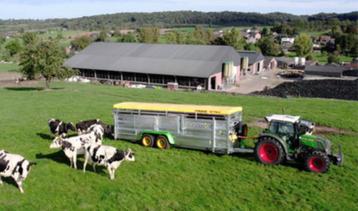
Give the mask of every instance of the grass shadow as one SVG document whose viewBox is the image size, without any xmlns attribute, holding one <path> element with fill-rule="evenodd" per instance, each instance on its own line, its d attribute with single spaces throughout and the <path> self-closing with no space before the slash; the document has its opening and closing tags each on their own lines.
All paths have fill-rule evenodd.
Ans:
<svg viewBox="0 0 358 211">
<path fill-rule="evenodd" d="M 45 89 L 41 87 L 40 87 L 5 87 L 5 89 L 12 91 L 41 91 Z"/>
<path fill-rule="evenodd" d="M 37 133 L 37 136 L 41 137 L 43 139 L 47 140 L 51 140 L 51 142 L 54 138 L 54 137 L 48 134 L 41 133 Z"/>
<path fill-rule="evenodd" d="M 12 185 L 18 189 L 18 186 L 15 181 L 12 177 L 2 177 L 2 181 L 5 183 Z"/>
<path fill-rule="evenodd" d="M 56 152 L 48 154 L 44 154 L 40 153 L 36 154 L 36 159 L 47 159 L 52 160 L 58 163 L 66 165 L 69 167 L 70 167 L 70 162 L 68 158 L 67 158 L 62 150 Z M 96 166 L 96 171 L 94 171 L 91 164 L 88 164 L 86 168 L 86 172 L 87 171 L 95 173 L 98 173 L 102 175 L 104 175 L 106 174 L 104 170 L 105 170 L 105 167 L 101 166 Z M 77 170 L 81 170 L 82 172 L 84 162 L 80 161 L 79 163 L 80 159 L 78 159 L 83 157 L 78 157 L 77 160 Z"/>
<path fill-rule="evenodd" d="M 52 153 L 48 154 L 44 154 L 40 153 L 36 154 L 36 159 L 47 159 L 52 160 L 59 163 L 65 164 L 69 166 L 70 165 L 70 161 L 69 160 L 65 155 L 63 152 L 64 151 L 59 150 L 61 151 L 59 151 Z"/>
<path fill-rule="evenodd" d="M 305 171 L 304 167 L 303 167 L 302 163 L 297 162 L 293 161 L 285 161 L 278 165 L 281 165 L 287 167 L 294 168 L 300 171 Z M 255 157 L 255 154 L 251 153 L 234 153 L 236 154 L 231 155 L 240 159 L 244 159 L 249 161 L 252 162 L 258 162 Z"/>
<path fill-rule="evenodd" d="M 5 87 L 6 90 L 13 91 L 46 91 L 57 90 L 61 90 L 65 88 L 63 87 L 56 87 L 48 89 L 46 89 L 42 87 Z"/>
</svg>

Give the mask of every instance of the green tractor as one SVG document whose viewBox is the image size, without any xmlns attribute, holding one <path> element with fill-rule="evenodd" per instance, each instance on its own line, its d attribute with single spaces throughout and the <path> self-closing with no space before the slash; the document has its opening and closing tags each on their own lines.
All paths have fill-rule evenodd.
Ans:
<svg viewBox="0 0 358 211">
<path fill-rule="evenodd" d="M 262 163 L 274 165 L 279 164 L 285 161 L 295 161 L 299 163 L 303 163 L 306 170 L 313 172 L 322 173 L 328 171 L 330 164 L 341 165 L 343 161 L 343 155 L 341 151 L 341 147 L 339 145 L 339 151 L 337 155 L 333 155 L 331 148 L 331 142 L 325 138 L 313 135 L 312 134 L 314 128 L 314 124 L 308 121 L 302 120 L 298 116 L 280 115 L 272 115 L 265 118 L 268 123 L 268 127 L 261 133 L 256 143 L 254 152 L 257 160 Z"/>
</svg>

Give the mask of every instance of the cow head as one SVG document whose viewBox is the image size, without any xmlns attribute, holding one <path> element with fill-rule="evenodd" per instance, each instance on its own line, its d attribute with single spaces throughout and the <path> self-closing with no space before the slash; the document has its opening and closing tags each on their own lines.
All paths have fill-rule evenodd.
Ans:
<svg viewBox="0 0 358 211">
<path fill-rule="evenodd" d="M 75 127 L 74 123 L 70 122 L 66 124 L 66 129 L 69 130 L 76 131 L 76 127 Z"/>
<path fill-rule="evenodd" d="M 55 138 L 50 145 L 50 149 L 57 149 L 62 147 L 62 142 L 63 140 L 61 136 L 59 136 Z"/>
<path fill-rule="evenodd" d="M 134 153 L 129 147 L 128 149 L 125 153 L 125 160 L 130 161 L 135 161 Z"/>
</svg>

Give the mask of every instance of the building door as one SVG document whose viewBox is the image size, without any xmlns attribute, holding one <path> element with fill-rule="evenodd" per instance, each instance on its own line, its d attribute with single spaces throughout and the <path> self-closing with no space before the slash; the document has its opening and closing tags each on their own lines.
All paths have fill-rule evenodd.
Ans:
<svg viewBox="0 0 358 211">
<path fill-rule="evenodd" d="M 212 77 L 210 80 L 210 89 L 212 90 L 216 90 L 216 77 Z"/>
<path fill-rule="evenodd" d="M 261 64 L 259 61 L 257 64 L 257 68 L 256 73 L 259 73 L 260 72 Z"/>
</svg>

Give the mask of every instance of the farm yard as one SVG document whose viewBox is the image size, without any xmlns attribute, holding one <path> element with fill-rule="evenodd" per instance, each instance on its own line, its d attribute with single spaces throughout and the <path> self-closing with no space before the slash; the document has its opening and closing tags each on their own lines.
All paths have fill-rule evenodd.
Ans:
<svg viewBox="0 0 358 211">
<path fill-rule="evenodd" d="M 24 184 L 25 194 L 20 194 L 11 179 L 4 179 L 4 185 L 0 187 L 0 210 L 72 210 L 76 209 L 97 210 L 190 210 L 257 210 L 266 209 L 273 210 L 278 208 L 300 210 L 353 210 L 358 208 L 358 182 L 356 178 L 358 171 L 358 126 L 358 102 L 351 101 L 302 98 L 283 99 L 272 97 L 241 96 L 228 94 L 185 92 L 173 92 L 165 90 L 143 89 L 128 89 L 102 85 L 72 84 L 56 82 L 50 91 L 34 87 L 0 88 L 0 147 L 10 152 L 19 154 L 36 163 Z M 47 124 L 48 119 L 57 118 L 74 122 L 87 119 L 99 118 L 108 124 L 112 122 L 112 105 L 124 101 L 184 103 L 243 106 L 244 121 L 251 123 L 261 119 L 266 115 L 274 113 L 284 113 L 298 115 L 315 122 L 319 125 L 334 128 L 343 132 L 339 134 L 324 134 L 336 145 L 341 143 L 345 157 L 345 161 L 342 167 L 332 166 L 328 174 L 316 174 L 305 172 L 298 166 L 291 164 L 271 167 L 257 163 L 251 154 L 242 154 L 231 156 L 221 156 L 199 151 L 173 148 L 163 151 L 153 148 L 147 148 L 130 142 L 105 139 L 103 143 L 123 149 L 130 148 L 136 153 L 136 162 L 125 162 L 118 170 L 114 181 L 109 180 L 108 174 L 104 168 L 98 168 L 96 173 L 89 168 L 86 175 L 80 170 L 84 159 L 80 158 L 78 170 L 70 169 L 68 160 L 63 153 L 49 148 L 52 139 Z M 250 135 L 258 134 L 261 128 L 251 128 Z"/>
</svg>

